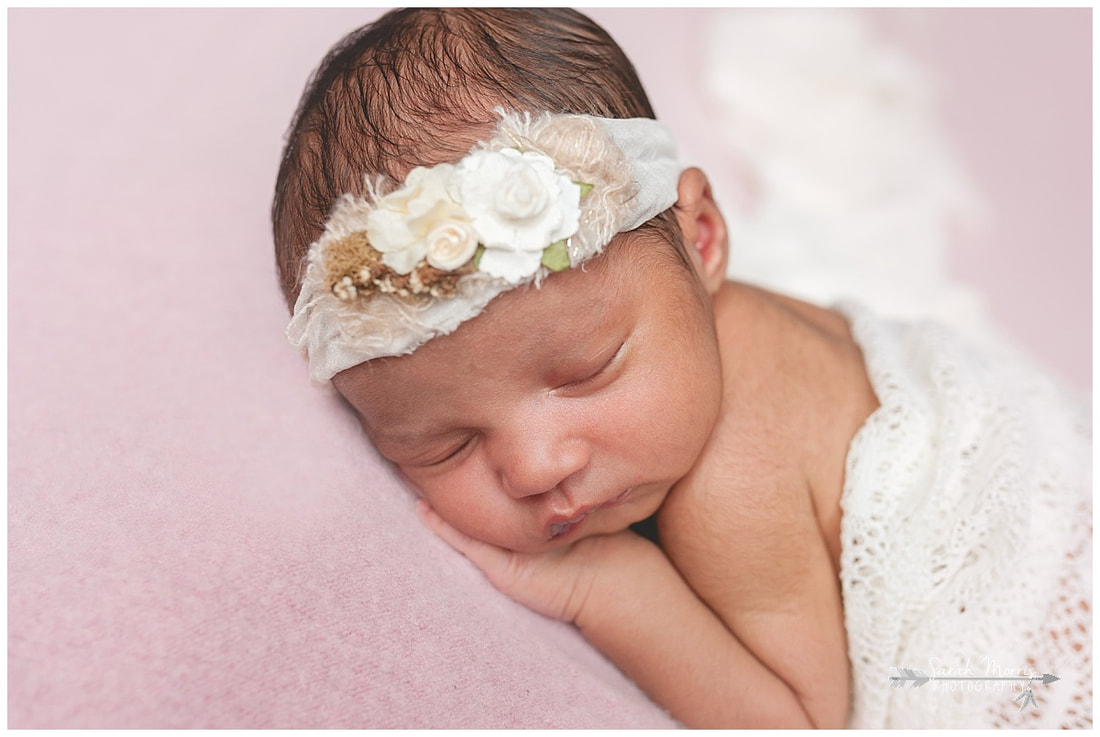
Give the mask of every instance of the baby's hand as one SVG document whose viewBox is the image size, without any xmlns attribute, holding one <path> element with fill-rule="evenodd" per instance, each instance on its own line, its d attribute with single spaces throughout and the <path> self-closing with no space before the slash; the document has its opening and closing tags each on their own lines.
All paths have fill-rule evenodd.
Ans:
<svg viewBox="0 0 1100 737">
<path fill-rule="evenodd" d="M 447 523 L 425 502 L 417 501 L 417 514 L 430 529 L 473 562 L 488 578 L 496 588 L 523 605 L 545 616 L 569 622 L 575 621 L 602 571 L 606 570 L 610 554 L 619 544 L 623 536 L 638 537 L 628 530 L 621 533 L 583 538 L 570 546 L 542 553 L 521 553 L 495 546 L 467 535 Z"/>
</svg>

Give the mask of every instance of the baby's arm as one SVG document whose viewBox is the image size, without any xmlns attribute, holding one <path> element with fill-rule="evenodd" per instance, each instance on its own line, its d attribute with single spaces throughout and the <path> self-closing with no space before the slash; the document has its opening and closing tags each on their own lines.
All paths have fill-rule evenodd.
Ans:
<svg viewBox="0 0 1100 737">
<path fill-rule="evenodd" d="M 760 662 L 790 686 L 803 710 L 816 727 L 841 728 L 847 725 L 850 697 L 848 656 L 839 583 L 807 488 L 793 479 L 759 480 L 733 488 L 729 478 L 753 478 L 744 468 L 734 474 L 720 475 L 709 486 L 705 478 L 679 486 L 659 512 L 661 544 L 686 581 Z"/>
<path fill-rule="evenodd" d="M 609 574 L 591 591 L 575 622 L 587 638 L 652 697 L 689 728 L 806 728 L 814 726 L 791 689 L 744 647 L 719 618 L 697 596 L 657 546 L 628 531 L 622 535 L 621 559 L 609 566 Z"/>
<path fill-rule="evenodd" d="M 565 549 L 543 554 L 521 554 L 488 545 L 456 531 L 423 505 L 420 513 L 430 527 L 483 570 L 496 587 L 523 604 L 545 615 L 576 623 L 586 637 L 655 700 L 687 726 L 699 728 L 738 727 L 814 727 L 791 688 L 753 656 L 694 593 L 658 547 L 631 532 L 585 538 Z"/>
</svg>

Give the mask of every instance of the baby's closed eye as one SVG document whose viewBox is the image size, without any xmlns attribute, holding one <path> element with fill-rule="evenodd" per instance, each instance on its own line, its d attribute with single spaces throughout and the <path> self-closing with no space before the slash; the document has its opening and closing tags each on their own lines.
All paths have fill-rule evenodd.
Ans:
<svg viewBox="0 0 1100 737">
<path fill-rule="evenodd" d="M 452 461 L 456 461 L 465 456 L 476 444 L 478 436 L 476 433 L 471 433 L 456 444 L 451 444 L 440 454 L 435 454 L 438 458 L 422 465 L 437 467 Z"/>
<path fill-rule="evenodd" d="M 576 377 L 559 384 L 554 388 L 554 392 L 565 393 L 593 388 L 601 382 L 613 378 L 611 370 L 615 367 L 623 353 L 627 342 L 622 340 L 612 352 L 607 353 L 588 365 L 577 368 L 564 373 L 564 375 Z"/>
</svg>

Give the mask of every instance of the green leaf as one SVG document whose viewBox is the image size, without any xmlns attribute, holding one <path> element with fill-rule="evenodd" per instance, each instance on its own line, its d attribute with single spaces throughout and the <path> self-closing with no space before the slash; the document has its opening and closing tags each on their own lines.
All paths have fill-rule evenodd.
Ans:
<svg viewBox="0 0 1100 737">
<path fill-rule="evenodd" d="M 560 240 L 545 248 L 542 255 L 541 263 L 553 271 L 562 271 L 570 268 L 570 262 L 565 240 Z"/>
<path fill-rule="evenodd" d="M 580 199 L 584 199 L 594 188 L 594 185 L 592 184 L 581 182 L 576 182 L 580 188 Z"/>
<path fill-rule="evenodd" d="M 479 243 L 476 248 L 475 253 L 473 257 L 473 266 L 475 270 L 478 270 L 480 262 L 482 256 L 485 251 L 485 247 Z"/>
</svg>

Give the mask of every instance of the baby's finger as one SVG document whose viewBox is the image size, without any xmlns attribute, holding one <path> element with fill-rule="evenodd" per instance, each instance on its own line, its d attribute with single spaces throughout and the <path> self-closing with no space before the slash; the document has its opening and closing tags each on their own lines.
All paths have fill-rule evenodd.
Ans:
<svg viewBox="0 0 1100 737">
<path fill-rule="evenodd" d="M 417 515 L 425 525 L 446 542 L 467 557 L 486 573 L 493 573 L 506 567 L 512 554 L 511 552 L 472 537 L 455 528 L 447 522 L 423 500 L 417 500 Z"/>
</svg>

